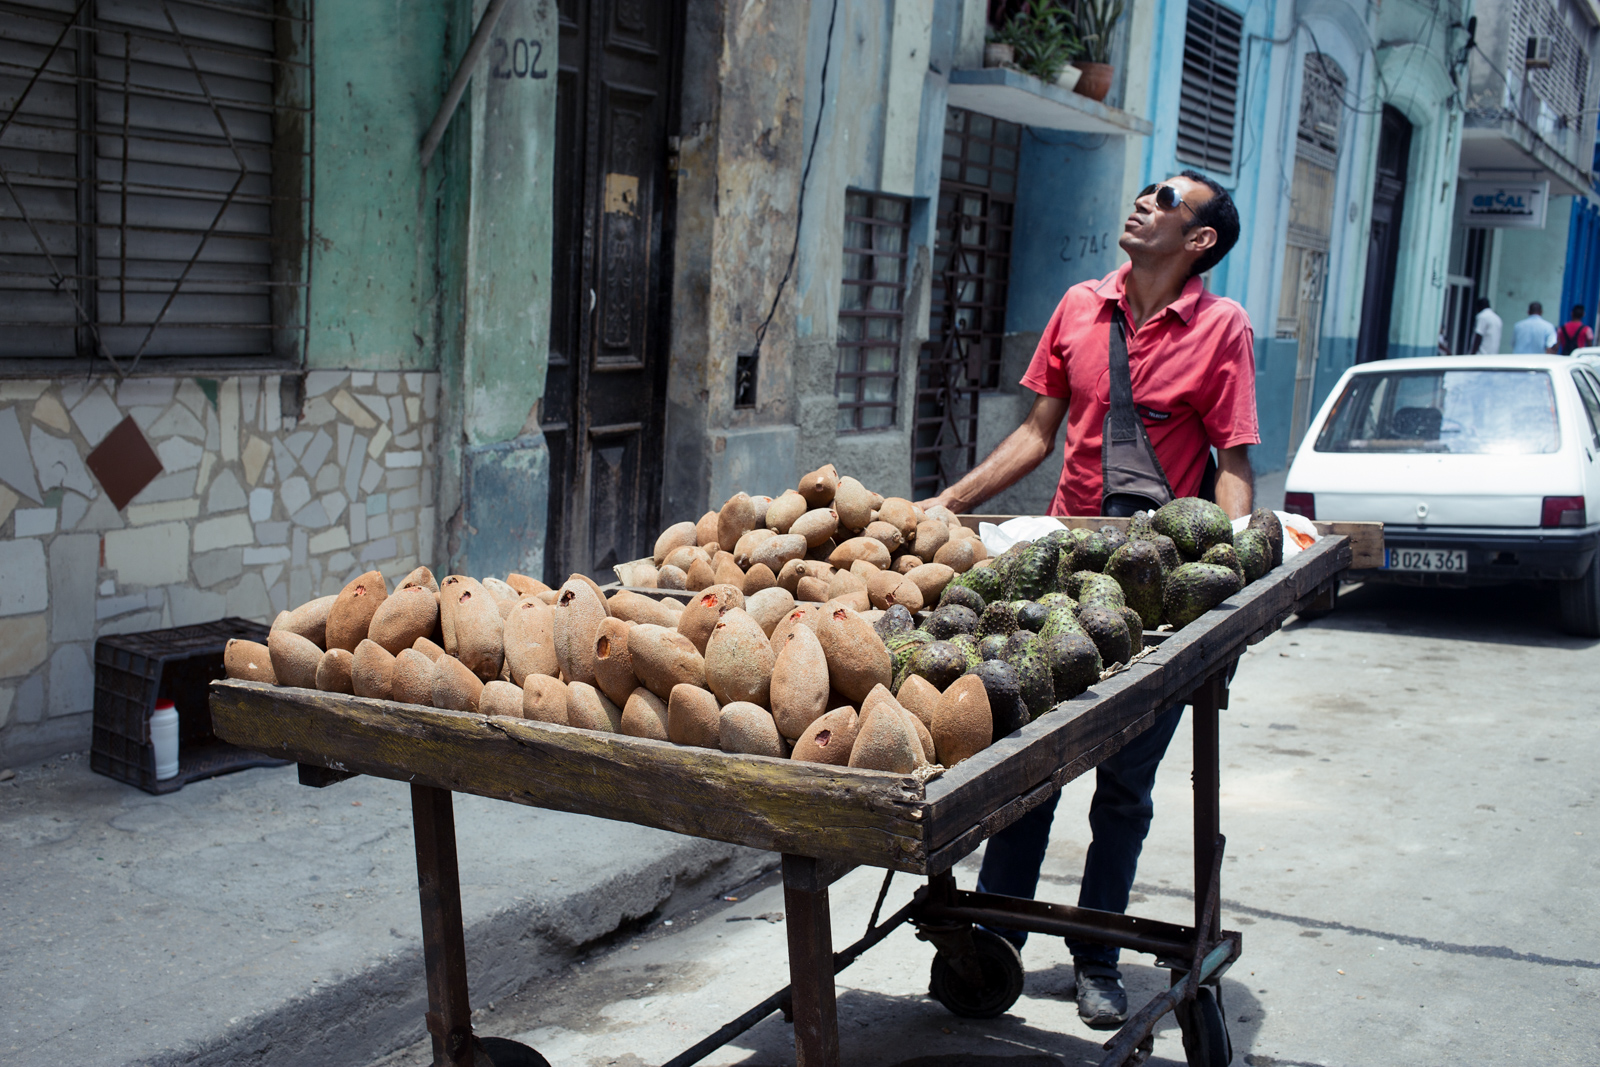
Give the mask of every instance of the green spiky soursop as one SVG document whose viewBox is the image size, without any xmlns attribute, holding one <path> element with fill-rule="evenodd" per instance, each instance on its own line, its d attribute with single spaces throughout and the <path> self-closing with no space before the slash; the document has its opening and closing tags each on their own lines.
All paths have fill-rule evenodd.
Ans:
<svg viewBox="0 0 1600 1067">
<path fill-rule="evenodd" d="M 1054 697 L 1057 702 L 1070 699 L 1084 692 L 1098 681 L 1103 667 L 1098 648 L 1086 633 L 1078 632 L 1064 632 L 1041 640 L 1041 649 L 1045 661 L 1051 670 Z"/>
<path fill-rule="evenodd" d="M 938 606 L 959 605 L 964 606 L 980 615 L 986 604 L 985 598 L 969 586 L 957 584 L 961 576 L 957 576 L 948 583 L 942 593 Z"/>
<path fill-rule="evenodd" d="M 1079 623 L 1098 649 L 1102 660 L 1107 666 L 1127 662 L 1131 655 L 1131 640 L 1128 623 L 1119 607 L 1111 607 L 1090 602 L 1080 605 L 1078 616 Z"/>
<path fill-rule="evenodd" d="M 1263 531 L 1268 540 L 1271 552 L 1269 569 L 1281 566 L 1284 533 L 1281 522 L 1271 509 L 1257 508 L 1251 514 L 1247 528 Z"/>
<path fill-rule="evenodd" d="M 1029 631 L 1018 631 L 1009 638 L 1002 658 L 1016 670 L 1021 688 L 1021 694 L 1031 718 L 1037 718 L 1055 706 L 1052 673 L 1043 653 L 1038 636 Z"/>
<path fill-rule="evenodd" d="M 1050 610 L 1063 607 L 1075 610 L 1077 603 L 1075 599 L 1062 592 L 1052 592 L 1039 599 L 1038 603 Z"/>
<path fill-rule="evenodd" d="M 1214 564 L 1229 567 L 1239 575 L 1242 585 L 1246 580 L 1245 570 L 1233 544 L 1214 544 L 1202 556 L 1200 562 Z"/>
<path fill-rule="evenodd" d="M 1059 607 L 1051 609 L 1043 626 L 1039 632 L 1040 636 L 1046 638 L 1062 633 L 1077 632 L 1082 632 L 1082 626 L 1077 622 L 1076 612 L 1077 604 L 1070 607 Z"/>
<path fill-rule="evenodd" d="M 909 662 L 912 656 L 918 648 L 935 640 L 934 636 L 924 630 L 917 629 L 892 635 L 885 639 L 885 645 L 891 656 L 891 678 L 898 678 Z"/>
<path fill-rule="evenodd" d="M 905 679 L 911 675 L 921 675 L 942 692 L 946 688 L 967 671 L 969 664 L 965 650 L 948 641 L 934 641 L 917 648 L 910 658 L 906 666 L 895 679 L 894 692 L 898 692 Z"/>
<path fill-rule="evenodd" d="M 1196 562 L 1183 564 L 1168 577 L 1165 589 L 1163 607 L 1166 620 L 1176 629 L 1187 625 L 1231 596 L 1242 588 L 1242 580 L 1238 573 L 1227 567 L 1214 564 Z"/>
<path fill-rule="evenodd" d="M 1128 628 L 1130 641 L 1130 659 L 1140 654 L 1144 647 L 1142 635 L 1146 625 L 1137 611 L 1130 607 L 1126 606 L 1119 610 Z"/>
<path fill-rule="evenodd" d="M 971 633 L 961 633 L 949 639 L 949 643 L 962 651 L 966 659 L 966 669 L 970 670 L 982 662 L 984 658 L 980 651 L 978 639 Z"/>
<path fill-rule="evenodd" d="M 1146 540 L 1156 533 L 1151 522 L 1154 511 L 1137 511 L 1131 518 L 1126 537 L 1130 540 Z"/>
<path fill-rule="evenodd" d="M 1187 561 L 1198 560 L 1212 545 L 1222 543 L 1233 544 L 1232 524 L 1226 512 L 1214 503 L 1190 496 L 1171 501 L 1158 510 L 1152 518 L 1152 524 L 1156 531 L 1171 538 L 1183 559 Z"/>
<path fill-rule="evenodd" d="M 997 600 L 989 603 L 980 617 L 977 632 L 980 639 L 995 634 L 1008 635 L 1019 628 L 1017 620 L 1015 603 L 1008 600 Z"/>
<path fill-rule="evenodd" d="M 957 634 L 971 634 L 976 632 L 979 620 L 978 614 L 968 607 L 958 604 L 948 604 L 940 607 L 930 614 L 922 626 L 938 640 L 949 640 Z"/>
<path fill-rule="evenodd" d="M 996 660 L 1002 658 L 1006 644 L 1010 635 L 997 633 L 982 637 L 978 642 L 978 647 L 982 660 Z"/>
<path fill-rule="evenodd" d="M 1094 572 L 1079 572 L 1078 599 L 1081 605 L 1093 603 L 1110 608 L 1122 608 L 1127 602 L 1124 591 L 1116 579 L 1110 576 Z"/>
<path fill-rule="evenodd" d="M 1267 532 L 1261 528 L 1249 527 L 1235 536 L 1235 551 L 1244 569 L 1244 576 L 1246 584 L 1253 582 L 1267 573 L 1271 568 L 1272 549 Z"/>
<path fill-rule="evenodd" d="M 966 572 L 956 575 L 947 586 L 947 592 L 952 586 L 970 589 L 980 598 L 984 606 L 995 600 L 1002 598 L 1003 586 L 1003 579 L 994 566 L 983 567 L 975 566 Z M 975 611 L 981 612 L 981 607 L 974 607 Z"/>
<path fill-rule="evenodd" d="M 988 696 L 994 724 L 993 737 L 997 740 L 1026 725 L 1030 716 L 1021 694 L 1021 686 L 1018 672 L 1008 663 L 998 658 L 989 659 L 969 672 L 981 679 Z"/>
<path fill-rule="evenodd" d="M 1115 551 L 1107 564 L 1105 573 L 1117 581 L 1123 592 L 1127 606 L 1137 612 L 1147 628 L 1154 628 L 1161 623 L 1165 578 L 1165 571 L 1157 546 L 1149 540 L 1133 540 L 1127 542 Z"/>
<path fill-rule="evenodd" d="M 1018 552 L 1007 573 L 1008 583 L 1008 595 L 1011 599 L 1033 601 L 1053 590 L 1058 551 L 1054 544 L 1034 542 L 1027 545 Z"/>
</svg>

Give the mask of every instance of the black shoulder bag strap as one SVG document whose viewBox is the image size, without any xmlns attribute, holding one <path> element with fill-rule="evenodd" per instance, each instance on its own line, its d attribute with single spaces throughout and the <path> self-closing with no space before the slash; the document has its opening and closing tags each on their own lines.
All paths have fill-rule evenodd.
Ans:
<svg viewBox="0 0 1600 1067">
<path fill-rule="evenodd" d="M 1126 516 L 1137 510 L 1158 508 L 1173 499 L 1174 494 L 1134 406 L 1124 315 L 1119 307 L 1114 307 L 1109 335 L 1110 408 L 1104 420 L 1102 455 L 1103 471 L 1102 514 Z"/>
</svg>

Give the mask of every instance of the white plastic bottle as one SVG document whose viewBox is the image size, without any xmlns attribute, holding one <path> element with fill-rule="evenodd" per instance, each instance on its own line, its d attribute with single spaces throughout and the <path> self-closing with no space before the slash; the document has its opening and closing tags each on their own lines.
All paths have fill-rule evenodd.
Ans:
<svg viewBox="0 0 1600 1067">
<path fill-rule="evenodd" d="M 158 702 L 150 720 L 150 734 L 155 756 L 155 776 L 158 781 L 176 777 L 179 769 L 178 713 L 172 700 L 163 700 Z"/>
</svg>

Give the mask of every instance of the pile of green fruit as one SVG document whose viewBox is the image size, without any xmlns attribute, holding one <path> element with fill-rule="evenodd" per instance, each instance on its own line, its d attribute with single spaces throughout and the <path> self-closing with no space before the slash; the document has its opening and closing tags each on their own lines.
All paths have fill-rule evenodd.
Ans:
<svg viewBox="0 0 1600 1067">
<path fill-rule="evenodd" d="M 965 673 L 979 676 L 988 693 L 997 738 L 1090 688 L 1107 668 L 1126 663 L 1142 651 L 1144 631 L 1166 625 L 1178 630 L 1282 563 L 1283 529 L 1272 510 L 1257 509 L 1237 537 L 1227 514 L 1213 502 L 1182 497 L 1153 512 L 1136 513 L 1125 534 L 1115 527 L 1065 529 L 1030 542 L 1018 542 L 990 563 L 955 576 L 921 624 L 902 606 L 890 607 L 874 625 L 892 656 L 895 694 L 913 678 L 922 678 L 941 691 Z"/>
</svg>

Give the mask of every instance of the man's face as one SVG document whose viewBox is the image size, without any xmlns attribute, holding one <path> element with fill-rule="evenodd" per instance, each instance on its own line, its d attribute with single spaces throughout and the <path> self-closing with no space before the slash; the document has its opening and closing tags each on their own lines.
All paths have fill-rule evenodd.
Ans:
<svg viewBox="0 0 1600 1067">
<path fill-rule="evenodd" d="M 1194 212 L 1211 199 L 1213 193 L 1203 184 L 1177 175 L 1157 184 L 1171 186 L 1178 194 L 1180 201 L 1167 210 L 1158 205 L 1158 191 L 1153 191 L 1136 199 L 1134 209 L 1127 219 L 1119 243 L 1132 259 L 1156 260 L 1170 256 L 1185 255 L 1195 258 L 1216 241 L 1215 231 L 1208 227 L 1196 226 Z"/>
</svg>

